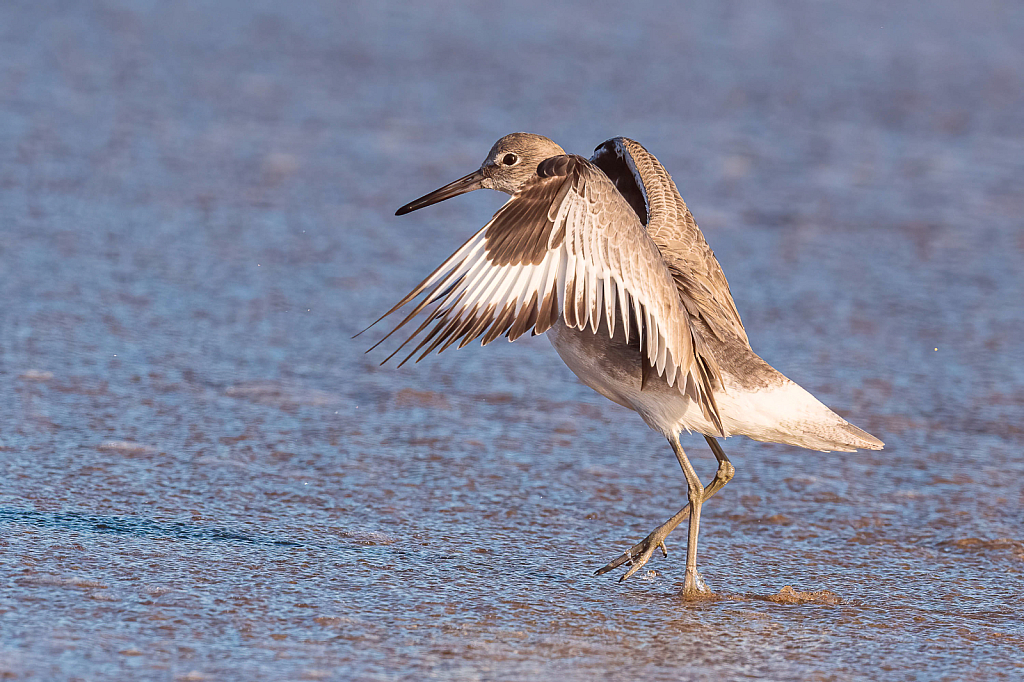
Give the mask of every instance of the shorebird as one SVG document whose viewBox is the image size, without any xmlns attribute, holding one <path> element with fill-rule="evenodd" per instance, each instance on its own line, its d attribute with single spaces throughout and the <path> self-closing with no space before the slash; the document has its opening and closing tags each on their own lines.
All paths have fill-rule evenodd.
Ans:
<svg viewBox="0 0 1024 682">
<path fill-rule="evenodd" d="M 616 403 L 636 411 L 645 422 L 668 439 L 688 484 L 688 504 L 631 548 L 595 573 L 601 574 L 630 563 L 623 581 L 645 565 L 657 548 L 667 557 L 664 539 L 688 516 L 687 552 L 683 593 L 690 595 L 708 591 L 697 569 L 697 543 L 702 504 L 732 479 L 735 469 L 716 439 L 736 435 L 823 451 L 882 449 L 882 441 L 846 421 L 753 353 L 723 272 L 666 169 L 644 146 L 624 137 L 613 138 L 598 146 L 590 159 L 568 154 L 548 137 L 516 132 L 496 141 L 477 170 L 396 210 L 399 216 L 476 189 L 493 189 L 512 195 L 490 221 L 376 323 L 422 296 L 405 318 L 370 350 L 425 311 L 425 319 L 385 362 L 416 338 L 419 343 L 400 365 L 419 353 L 418 361 L 438 348 L 439 353 L 457 343 L 460 349 L 481 336 L 483 346 L 502 335 L 513 341 L 527 332 L 547 335 L 559 356 L 584 384 Z M 705 488 L 678 440 L 683 430 L 701 432 L 719 463 L 716 475 Z"/>
</svg>

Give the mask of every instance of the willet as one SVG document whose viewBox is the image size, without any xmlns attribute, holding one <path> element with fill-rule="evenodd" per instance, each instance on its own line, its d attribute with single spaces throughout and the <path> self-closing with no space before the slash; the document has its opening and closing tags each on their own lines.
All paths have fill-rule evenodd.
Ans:
<svg viewBox="0 0 1024 682">
<path fill-rule="evenodd" d="M 715 438 L 736 435 L 823 451 L 882 449 L 883 442 L 841 418 L 753 353 L 724 274 L 667 171 L 643 146 L 626 138 L 612 138 L 598 147 L 590 160 L 569 154 L 547 137 L 515 132 L 496 141 L 479 169 L 400 208 L 398 216 L 482 187 L 513 195 L 491 220 L 420 284 L 377 321 L 424 295 L 407 316 L 374 347 L 430 307 L 424 320 L 386 361 L 417 337 L 420 344 L 400 363 L 482 337 L 483 346 L 502 335 L 512 341 L 527 332 L 546 333 L 559 355 L 581 381 L 609 399 L 632 410 L 670 442 L 688 484 L 688 504 L 626 552 L 596 572 L 602 574 L 629 562 L 632 566 L 619 580 L 624 580 L 641 568 L 658 548 L 667 556 L 664 540 L 686 515 L 689 519 L 684 594 L 707 590 L 695 566 L 701 506 L 733 477 L 735 469 Z M 702 432 L 718 462 L 717 473 L 705 488 L 678 441 L 682 430 Z"/>
</svg>

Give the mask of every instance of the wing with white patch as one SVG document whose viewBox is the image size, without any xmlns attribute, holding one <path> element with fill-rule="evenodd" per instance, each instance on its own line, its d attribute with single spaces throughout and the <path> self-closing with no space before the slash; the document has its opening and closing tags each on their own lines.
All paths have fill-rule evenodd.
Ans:
<svg viewBox="0 0 1024 682">
<path fill-rule="evenodd" d="M 512 341 L 529 331 L 536 335 L 547 331 L 561 315 L 568 327 L 597 332 L 603 320 L 610 334 L 622 323 L 626 336 L 636 334 L 647 365 L 697 402 L 713 423 L 720 426 L 707 366 L 695 356 L 695 339 L 673 279 L 659 251 L 631 207 L 601 170 L 577 155 L 563 155 L 543 160 L 536 172 L 486 224 L 436 270 L 381 318 L 391 315 L 420 296 L 424 296 L 385 339 L 426 311 L 426 317 L 386 362 L 417 338 L 418 343 L 400 364 L 419 354 L 418 361 L 436 349 L 440 352 L 457 343 L 460 348 L 481 337 L 484 345 L 503 335 Z"/>
</svg>

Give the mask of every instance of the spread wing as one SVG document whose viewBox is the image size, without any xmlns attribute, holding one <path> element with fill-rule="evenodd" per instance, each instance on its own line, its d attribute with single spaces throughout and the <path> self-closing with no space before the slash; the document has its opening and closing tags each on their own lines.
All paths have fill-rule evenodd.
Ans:
<svg viewBox="0 0 1024 682">
<path fill-rule="evenodd" d="M 539 165 L 536 174 L 521 187 L 494 217 L 436 270 L 380 319 L 423 297 L 385 339 L 427 310 L 426 317 L 386 362 L 417 338 L 419 342 L 400 364 L 419 354 L 418 361 L 434 350 L 442 351 L 457 343 L 460 348 L 482 336 L 484 345 L 503 335 L 512 341 L 529 331 L 536 335 L 547 331 L 561 316 L 567 326 L 596 333 L 603 319 L 610 335 L 621 322 L 628 341 L 630 333 L 638 333 L 645 365 L 697 402 L 707 417 L 722 429 L 711 390 L 710 369 L 695 353 L 694 333 L 682 308 L 674 280 L 659 251 L 631 207 L 602 171 L 580 156 L 566 155 L 549 158 Z"/>
<path fill-rule="evenodd" d="M 684 306 L 691 317 L 702 319 L 717 337 L 735 336 L 749 346 L 747 336 L 722 269 L 699 229 L 671 177 L 660 162 L 640 144 L 627 138 L 610 139 L 596 149 L 591 161 L 606 173 L 645 225 L 648 233 L 657 246 L 676 284 Z"/>
</svg>

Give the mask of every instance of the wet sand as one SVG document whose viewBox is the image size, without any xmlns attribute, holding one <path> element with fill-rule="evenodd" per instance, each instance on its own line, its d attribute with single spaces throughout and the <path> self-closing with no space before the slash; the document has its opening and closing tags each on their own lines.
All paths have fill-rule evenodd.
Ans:
<svg viewBox="0 0 1024 682">
<path fill-rule="evenodd" d="M 1013 3 L 931 3 L 927 11 L 890 3 L 631 7 L 627 15 L 616 3 L 530 4 L 447 5 L 105 2 L 93 4 L 3 3 L 0 14 L 0 674 L 9 679 L 358 680 L 596 679 L 1010 680 L 1024 678 L 1024 223 L 1024 15 Z M 542 337 L 465 349 L 395 371 L 361 352 L 383 332 L 350 340 L 484 223 L 504 197 L 483 191 L 398 219 L 396 207 L 475 168 L 495 138 L 514 129 L 544 133 L 578 154 L 617 134 L 639 139 L 669 167 L 724 268 L 756 351 L 850 420 L 887 441 L 884 452 L 824 454 L 736 439 L 724 441 L 738 475 L 704 510 L 699 567 L 718 599 L 683 601 L 684 534 L 628 583 L 591 574 L 685 504 L 685 482 L 667 444 L 636 417 L 579 385 Z M 698 435 L 683 440 L 701 475 L 711 478 L 716 462 Z"/>
</svg>

